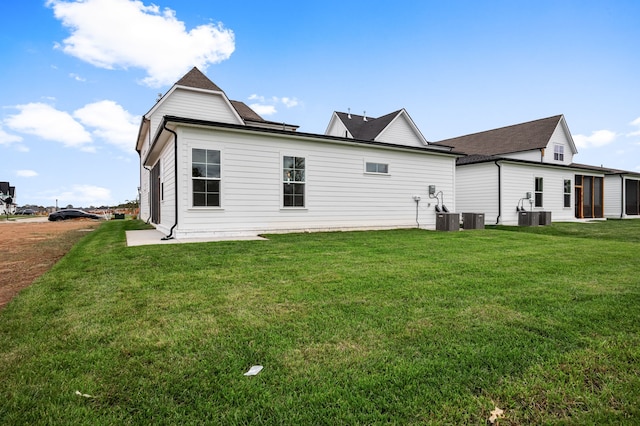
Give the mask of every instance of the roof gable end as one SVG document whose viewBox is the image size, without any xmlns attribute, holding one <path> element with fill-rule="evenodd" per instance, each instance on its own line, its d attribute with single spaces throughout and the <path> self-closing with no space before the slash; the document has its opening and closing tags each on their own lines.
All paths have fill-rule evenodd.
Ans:
<svg viewBox="0 0 640 426">
<path fill-rule="evenodd" d="M 336 123 L 341 123 L 341 127 L 345 128 L 346 136 L 364 141 L 387 142 L 403 145 L 414 145 L 418 146 L 429 145 L 429 143 L 422 135 L 405 109 L 401 109 L 377 118 L 362 115 L 340 112 L 334 112 L 326 132 L 336 129 Z M 406 138 L 399 137 L 399 134 L 410 134 L 409 139 L 412 141 L 406 141 Z M 406 127 L 410 129 L 407 133 Z"/>
<path fill-rule="evenodd" d="M 402 127 L 408 127 L 409 132 L 415 137 L 415 144 L 420 145 L 429 145 L 429 142 L 426 140 L 405 109 L 400 110 L 384 116 L 390 118 L 390 120 L 380 132 L 375 140 L 383 142 L 386 141 L 388 135 L 393 141 L 396 137 L 391 135 L 395 130 L 402 131 Z M 381 117 L 379 120 L 383 119 L 385 117 Z"/>
</svg>

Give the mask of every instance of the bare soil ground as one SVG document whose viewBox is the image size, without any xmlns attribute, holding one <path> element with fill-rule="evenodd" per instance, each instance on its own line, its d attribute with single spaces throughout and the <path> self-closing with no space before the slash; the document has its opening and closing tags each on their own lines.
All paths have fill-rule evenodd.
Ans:
<svg viewBox="0 0 640 426">
<path fill-rule="evenodd" d="M 49 222 L 45 220 L 32 219 L 15 221 L 0 221 L 0 310 L 4 307 L 19 291 L 28 286 L 38 277 L 47 271 L 70 250 L 72 246 L 90 231 L 94 230 L 101 223 L 94 220 L 76 219 L 68 221 L 54 222 Z"/>
</svg>

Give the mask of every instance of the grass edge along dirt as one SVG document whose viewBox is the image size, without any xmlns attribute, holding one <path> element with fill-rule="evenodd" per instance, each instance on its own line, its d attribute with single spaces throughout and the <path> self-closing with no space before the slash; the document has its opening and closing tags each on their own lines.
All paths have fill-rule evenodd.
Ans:
<svg viewBox="0 0 640 426">
<path fill-rule="evenodd" d="M 77 423 L 84 424 L 210 423 L 227 424 L 485 424 L 495 406 L 505 410 L 498 424 L 576 423 L 632 424 L 640 422 L 640 324 L 637 252 L 640 221 L 610 221 L 599 224 L 555 224 L 547 230 L 497 229 L 443 233 L 419 230 L 270 235 L 267 241 L 224 242 L 134 247 L 125 247 L 124 231 L 145 226 L 140 221 L 109 221 L 78 243 L 56 266 L 0 312 L 0 419 L 9 424 Z M 265 367 L 257 376 L 247 377 L 242 374 L 257 363 Z"/>
</svg>

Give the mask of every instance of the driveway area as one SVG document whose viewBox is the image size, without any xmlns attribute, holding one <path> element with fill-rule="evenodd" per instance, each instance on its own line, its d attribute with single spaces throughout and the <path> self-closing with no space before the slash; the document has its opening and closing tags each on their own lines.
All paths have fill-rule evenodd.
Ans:
<svg viewBox="0 0 640 426">
<path fill-rule="evenodd" d="M 0 310 L 24 288 L 29 286 L 34 280 L 48 270 L 69 251 L 71 247 L 85 235 L 93 230 L 99 225 L 98 221 L 77 219 L 72 221 L 56 222 L 49 222 L 46 216 L 21 219 L 9 221 L 0 220 Z"/>
</svg>

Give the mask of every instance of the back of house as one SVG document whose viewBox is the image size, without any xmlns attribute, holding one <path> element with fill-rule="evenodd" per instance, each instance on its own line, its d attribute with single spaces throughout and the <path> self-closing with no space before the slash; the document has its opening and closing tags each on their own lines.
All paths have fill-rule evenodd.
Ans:
<svg viewBox="0 0 640 426">
<path fill-rule="evenodd" d="M 225 93 L 195 67 L 175 84 L 142 118 L 136 148 L 140 156 L 141 218 L 153 224 L 170 238 L 178 238 L 328 230 L 383 229 L 412 227 L 431 228 L 435 227 L 435 211 L 428 201 L 426 192 L 429 185 L 435 185 L 443 191 L 451 208 L 455 208 L 454 185 L 456 155 L 447 147 L 431 144 L 425 140 L 405 110 L 400 110 L 379 118 L 361 116 L 341 118 L 342 113 L 334 113 L 326 134 L 301 133 L 295 125 L 265 120 L 243 103 L 229 99 Z"/>
</svg>

